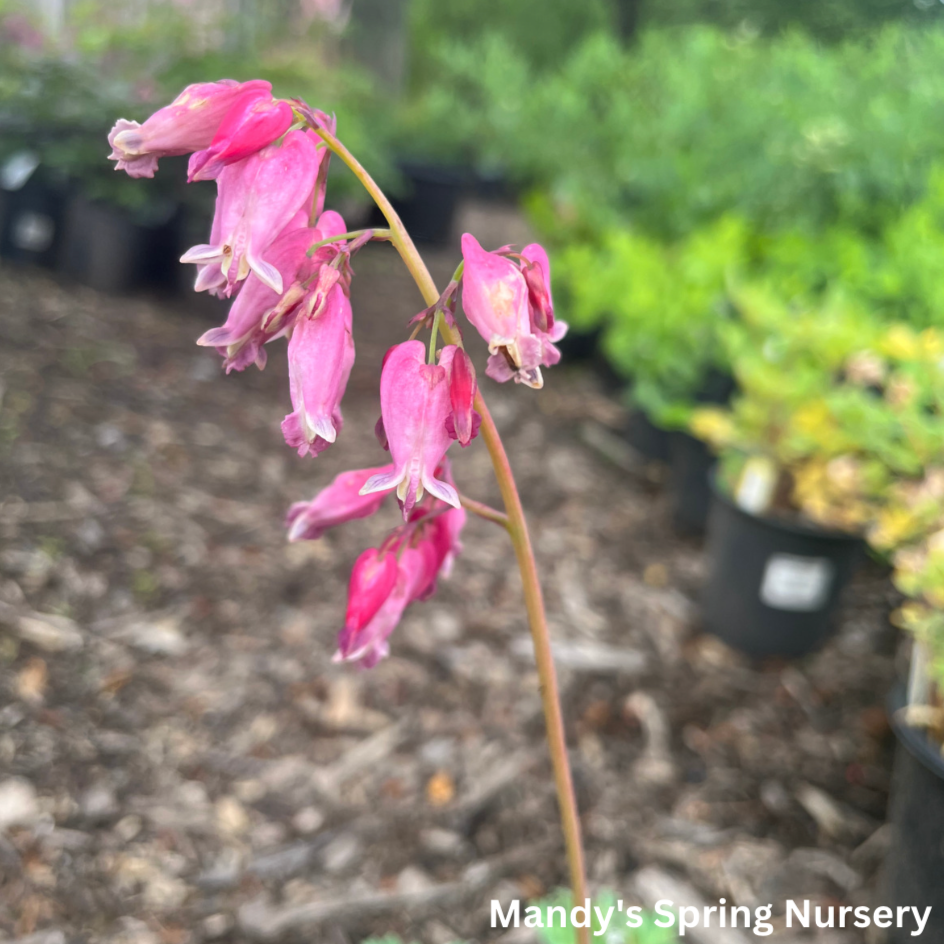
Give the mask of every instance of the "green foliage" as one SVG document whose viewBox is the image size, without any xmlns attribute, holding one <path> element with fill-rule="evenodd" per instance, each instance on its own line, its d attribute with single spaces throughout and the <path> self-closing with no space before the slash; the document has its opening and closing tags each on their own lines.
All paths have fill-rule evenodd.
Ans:
<svg viewBox="0 0 944 944">
<path fill-rule="evenodd" d="M 933 22 L 943 12 L 935 0 L 815 0 L 674 0 L 643 0 L 642 18 L 647 25 L 678 25 L 696 23 L 708 23 L 731 29 L 739 27 L 774 35 L 790 28 L 801 28 L 819 37 L 834 40 L 874 29 L 877 24 L 894 20 L 908 20 L 923 24 Z"/>
<path fill-rule="evenodd" d="M 612 230 L 604 235 L 601 247 L 581 243 L 562 251 L 556 259 L 555 273 L 568 300 L 565 307 L 569 321 L 578 329 L 604 323 L 603 348 L 614 367 L 633 382 L 633 398 L 657 423 L 666 426 L 684 426 L 693 398 L 712 368 L 724 370 L 727 360 L 719 340 L 719 327 L 727 317 L 726 282 L 746 257 L 748 232 L 743 222 L 728 216 L 670 247 L 628 230 Z"/>
<path fill-rule="evenodd" d="M 728 286 L 741 279 L 760 280 L 786 304 L 796 299 L 809 306 L 839 294 L 878 322 L 903 322 L 917 329 L 944 326 L 944 169 L 932 169 L 924 197 L 871 236 L 842 223 L 819 230 L 796 227 L 780 231 L 760 231 L 743 218 L 728 215 L 693 231 L 686 239 L 668 243 L 631 229 L 613 229 L 563 248 L 555 257 L 555 277 L 562 313 L 578 329 L 603 328 L 603 347 L 614 367 L 633 383 L 632 399 L 662 426 L 684 426 L 697 393 L 711 371 L 730 372 L 730 351 L 719 340 L 732 315 Z"/>
<path fill-rule="evenodd" d="M 725 325 L 720 334 L 738 383 L 738 392 L 728 408 L 704 407 L 695 410 L 690 424 L 693 432 L 713 445 L 720 453 L 723 482 L 736 493 L 746 468 L 756 469 L 759 459 L 772 471 L 772 499 L 817 523 L 839 529 L 867 533 L 872 545 L 887 552 L 922 534 L 941 511 L 936 498 L 928 499 L 927 488 L 934 488 L 944 457 L 944 333 L 929 328 L 919 333 L 902 324 L 885 325 L 836 294 L 814 304 L 797 299 L 787 304 L 766 286 L 745 286 L 734 295 L 738 316 Z"/>
<path fill-rule="evenodd" d="M 921 195 L 929 166 L 944 150 L 944 125 L 937 119 L 944 105 L 944 83 L 938 78 L 944 53 L 944 29 L 908 29 L 896 24 L 864 38 L 826 47 L 797 32 L 769 39 L 746 33 L 731 35 L 706 27 L 646 31 L 629 51 L 604 32 L 589 35 L 552 71 L 540 73 L 504 34 L 445 42 L 435 50 L 437 81 L 413 101 L 407 126 L 414 137 L 426 128 L 439 129 L 442 144 L 458 156 L 471 153 L 482 163 L 505 166 L 516 178 L 538 189 L 555 210 L 552 236 L 569 237 L 573 228 L 634 224 L 662 238 L 678 238 L 725 213 L 736 212 L 763 229 L 798 226 L 820 228 L 840 221 L 872 233 Z"/>
<path fill-rule="evenodd" d="M 609 29 L 612 19 L 611 0 L 584 0 L 580 4 L 567 0 L 517 0 L 513 4 L 503 0 L 451 0 L 447 4 L 436 0 L 412 0 L 410 7 L 411 83 L 415 89 L 437 85 L 439 78 L 437 63 L 440 51 L 461 39 L 463 43 L 476 43 L 485 35 L 500 35 L 517 50 L 525 61 L 540 71 L 555 69 L 560 60 L 570 52 L 577 43 L 591 32 Z"/>
<path fill-rule="evenodd" d="M 305 98 L 324 110 L 336 113 L 347 143 L 382 182 L 392 178 L 388 149 L 392 116 L 391 105 L 364 70 L 324 52 L 316 36 L 302 31 L 286 39 L 286 20 L 275 15 L 283 3 L 260 4 L 253 14 L 216 24 L 195 22 L 185 9 L 172 4 L 153 5 L 136 13 L 98 0 L 84 0 L 69 6 L 69 28 L 62 44 L 26 49 L 11 43 L 0 44 L 0 160 L 19 149 L 37 151 L 44 165 L 63 176 L 80 180 L 87 196 L 113 202 L 141 215 L 160 215 L 170 202 L 195 196 L 180 186 L 182 174 L 160 173 L 148 187 L 140 187 L 105 160 L 107 131 L 118 117 L 140 120 L 174 98 L 186 84 L 227 77 L 237 79 L 264 78 L 272 82 L 276 96 Z M 353 178 L 341 172 L 331 186 L 335 194 L 355 189 Z M 0 12 L 31 11 L 28 4 L 6 1 Z"/>
</svg>

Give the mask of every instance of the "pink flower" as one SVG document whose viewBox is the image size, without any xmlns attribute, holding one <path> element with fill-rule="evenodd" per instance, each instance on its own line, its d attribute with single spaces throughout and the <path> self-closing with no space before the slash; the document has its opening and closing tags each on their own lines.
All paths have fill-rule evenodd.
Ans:
<svg viewBox="0 0 944 944">
<path fill-rule="evenodd" d="M 143 124 L 120 118 L 109 134 L 108 141 L 113 150 L 108 159 L 117 161 L 116 170 L 125 170 L 132 177 L 153 177 L 160 157 L 185 154 L 209 146 L 227 113 L 236 100 L 244 93 L 271 94 L 271 84 L 262 80 L 240 83 L 230 80 L 190 85 L 169 105 L 155 112 Z"/>
<path fill-rule="evenodd" d="M 345 626 L 339 635 L 339 647 L 334 657 L 334 661 L 357 661 L 365 668 L 371 668 L 389 653 L 388 638 L 398 624 L 406 608 L 417 596 L 427 578 L 424 556 L 418 549 L 407 548 L 400 553 L 398 561 L 395 554 L 388 552 L 387 556 L 395 560 L 397 568 L 396 581 L 390 593 L 379 606 L 371 620 L 361 627 L 355 622 Z"/>
<path fill-rule="evenodd" d="M 467 514 L 463 508 L 445 510 L 438 501 L 431 509 L 423 509 L 378 550 L 372 549 L 363 553 L 355 564 L 349 588 L 349 600 L 345 626 L 339 635 L 339 649 L 335 656 L 335 661 L 358 661 L 367 669 L 389 653 L 387 641 L 409 603 L 427 599 L 435 592 L 438 576 L 448 576 L 455 555 L 461 551 L 459 536 Z M 390 560 L 396 561 L 396 580 L 392 578 Z"/>
<path fill-rule="evenodd" d="M 282 296 L 251 272 L 231 306 L 225 324 L 204 333 L 197 341 L 197 345 L 215 347 L 224 357 L 224 367 L 228 373 L 232 370 L 242 370 L 254 362 L 261 368 L 265 366 L 266 357 L 263 344 L 287 330 L 286 318 L 280 319 L 274 324 L 268 322 L 267 316 L 278 307 Z M 277 238 L 268 251 L 271 262 L 279 272 L 284 285 L 292 286 L 298 277 L 305 277 L 305 270 L 313 268 L 306 254 L 309 246 L 320 238 L 316 230 L 306 228 L 285 231 Z"/>
<path fill-rule="evenodd" d="M 392 472 L 373 476 L 361 489 L 364 494 L 396 488 L 406 521 L 425 490 L 446 503 L 459 507 L 458 494 L 450 484 L 435 478 L 434 473 L 452 442 L 446 428 L 446 421 L 452 411 L 447 374 L 443 366 L 426 364 L 425 347 L 421 341 L 415 340 L 399 344 L 388 352 L 382 371 L 380 385 L 381 416 L 394 467 Z"/>
<path fill-rule="evenodd" d="M 425 526 L 423 539 L 417 546 L 424 553 L 426 561 L 426 581 L 419 593 L 417 599 L 426 600 L 435 593 L 438 576 L 448 577 L 451 572 L 454 561 L 462 549 L 459 536 L 465 524 L 467 515 L 464 508 L 450 508 L 443 512 L 441 504 L 436 514 L 431 515 Z"/>
<path fill-rule="evenodd" d="M 316 456 L 334 442 L 343 422 L 340 405 L 355 357 L 352 333 L 352 315 L 350 302 L 341 285 L 336 285 L 329 295 L 323 312 L 318 318 L 309 318 L 303 314 L 296 319 L 288 349 L 291 400 L 294 410 L 283 420 L 282 429 L 287 444 L 297 449 L 300 456 L 310 454 Z"/>
<path fill-rule="evenodd" d="M 447 372 L 451 408 L 451 413 L 446 420 L 446 428 L 450 437 L 459 441 L 461 446 L 467 446 L 477 434 L 481 417 L 472 407 L 477 388 L 474 367 L 468 355 L 463 349 L 453 345 L 447 345 L 442 350 L 439 363 Z"/>
<path fill-rule="evenodd" d="M 540 367 L 543 357 L 543 344 L 531 331 L 528 285 L 519 268 L 509 259 L 497 253 L 485 251 L 471 234 L 465 233 L 462 238 L 464 269 L 462 279 L 462 301 L 465 314 L 488 344 L 490 355 L 486 370 L 487 375 L 501 382 L 511 379 L 539 389 L 543 384 Z"/>
<path fill-rule="evenodd" d="M 561 340 L 566 334 L 568 327 L 566 323 L 555 319 L 551 291 L 550 263 L 546 251 L 538 244 L 534 243 L 525 246 L 521 253 L 522 259 L 522 272 L 528 287 L 530 321 L 532 333 L 540 339 L 542 346 L 541 365 L 549 367 L 559 362 L 560 353 L 553 343 Z"/>
<path fill-rule="evenodd" d="M 263 282 L 279 294 L 283 291 L 282 278 L 277 268 L 261 256 L 311 197 L 318 172 L 319 156 L 312 135 L 302 131 L 294 131 L 286 135 L 281 146 L 271 145 L 240 162 L 224 167 L 217 179 L 218 202 L 210 244 L 194 246 L 181 257 L 181 262 L 191 262 L 206 266 L 217 265 L 225 281 L 224 296 L 229 297 L 251 271 Z M 212 268 L 201 272 L 200 280 L 209 287 L 219 283 Z"/>
<path fill-rule="evenodd" d="M 269 145 L 287 131 L 293 120 L 293 110 L 289 102 L 273 99 L 268 90 L 252 90 L 240 96 L 227 113 L 208 148 L 197 152 L 191 156 L 188 168 L 188 181 L 216 179 L 223 167 L 241 160 Z"/>
<path fill-rule="evenodd" d="M 361 553 L 353 567 L 349 583 L 348 603 L 345 620 L 345 632 L 352 635 L 356 634 L 369 624 L 384 603 L 394 590 L 398 581 L 399 572 L 396 551 L 384 552 L 373 547 Z"/>
<path fill-rule="evenodd" d="M 338 250 L 332 244 L 317 250 L 310 258 L 307 254 L 311 245 L 345 231 L 344 220 L 333 210 L 323 214 L 315 228 L 288 226 L 267 251 L 273 265 L 278 269 L 286 290 L 281 296 L 251 273 L 233 302 L 224 325 L 207 331 L 197 340 L 198 345 L 215 347 L 224 357 L 225 371 L 242 370 L 254 362 L 262 369 L 267 361 L 263 344 L 284 334 L 291 326 L 296 311 L 308 292 L 302 283 L 314 277 Z M 302 223 L 308 214 L 302 213 Z"/>
<path fill-rule="evenodd" d="M 387 466 L 348 471 L 339 474 L 332 482 L 309 502 L 297 502 L 290 507 L 286 520 L 289 542 L 318 539 L 329 529 L 349 521 L 370 516 L 377 512 L 386 497 L 386 493 L 375 493 L 365 496 L 360 495 L 360 489 L 371 476 L 389 471 L 393 466 Z"/>
</svg>

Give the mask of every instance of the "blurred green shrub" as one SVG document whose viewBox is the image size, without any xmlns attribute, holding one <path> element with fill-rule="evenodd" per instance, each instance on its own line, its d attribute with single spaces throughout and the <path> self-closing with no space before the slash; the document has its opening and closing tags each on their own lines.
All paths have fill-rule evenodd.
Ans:
<svg viewBox="0 0 944 944">
<path fill-rule="evenodd" d="M 819 525 L 866 533 L 874 546 L 887 551 L 923 533 L 941 511 L 940 502 L 926 503 L 919 489 L 905 506 L 901 501 L 903 484 L 921 483 L 937 467 L 944 473 L 944 332 L 929 327 L 920 332 L 902 323 L 883 323 L 837 292 L 816 301 L 796 299 L 786 303 L 775 288 L 755 282 L 732 293 L 737 314 L 719 332 L 739 386 L 729 407 L 697 407 L 691 418 L 691 430 L 720 451 L 722 484 L 736 494 L 747 470 L 769 469 L 769 500 L 776 510 L 798 512 Z"/>
<path fill-rule="evenodd" d="M 720 341 L 720 326 L 730 313 L 725 291 L 727 280 L 747 262 L 749 231 L 742 219 L 726 217 L 698 230 L 686 239 L 670 246 L 628 229 L 607 230 L 600 243 L 579 243 L 562 250 L 555 259 L 555 280 L 567 300 L 563 306 L 572 327 L 579 330 L 603 325 L 602 348 L 616 371 L 632 381 L 632 398 L 659 426 L 684 427 L 692 402 L 710 370 L 727 370 L 727 357 Z"/>
<path fill-rule="evenodd" d="M 555 290 L 559 292 L 563 311 L 576 329 L 603 328 L 602 348 L 615 369 L 633 383 L 631 398 L 657 423 L 668 428 L 685 426 L 697 394 L 712 371 L 730 372 L 730 350 L 721 340 L 735 313 L 730 301 L 731 287 L 746 279 L 763 280 L 785 306 L 798 299 L 807 305 L 840 294 L 875 322 L 903 322 L 915 328 L 944 327 L 944 168 L 933 168 L 923 198 L 871 235 L 841 222 L 821 230 L 795 227 L 779 231 L 762 231 L 741 217 L 728 215 L 695 230 L 684 239 L 668 243 L 635 229 L 613 228 L 585 241 L 576 241 L 560 250 L 555 259 Z"/>
<path fill-rule="evenodd" d="M 194 19 L 195 14 L 175 4 L 152 5 L 131 16 L 129 10 L 98 0 L 70 4 L 67 28 L 57 37 L 34 35 L 41 42 L 0 41 L 0 160 L 23 148 L 37 152 L 45 166 L 80 182 L 87 196 L 108 201 L 145 215 L 169 200 L 199 198 L 199 187 L 181 191 L 181 174 L 159 173 L 153 186 L 142 189 L 106 161 L 105 134 L 118 117 L 140 120 L 175 97 L 186 84 L 226 77 L 240 80 L 264 78 L 272 82 L 276 96 L 306 98 L 318 107 L 336 113 L 346 141 L 382 182 L 393 178 L 389 147 L 393 108 L 366 71 L 341 57 L 314 24 L 307 29 L 290 30 L 292 24 L 275 16 L 277 4 L 260 5 L 254 16 L 219 21 Z M 32 6 L 19 0 L 0 0 L 0 34 L 14 16 L 19 33 L 31 24 Z M 359 185 L 339 167 L 332 194 L 354 192 Z"/>
<path fill-rule="evenodd" d="M 944 149 L 944 125 L 937 119 L 944 105 L 944 83 L 938 80 L 944 48 L 944 29 L 917 30 L 893 24 L 865 38 L 827 47 L 799 33 L 772 38 L 700 27 L 683 30 L 649 30 L 628 50 L 604 32 L 590 35 L 552 70 L 541 73 L 499 32 L 477 40 L 445 42 L 434 51 L 437 81 L 418 94 L 404 118 L 403 135 L 459 158 L 472 152 L 481 163 L 503 166 L 520 181 L 535 188 L 551 211 L 542 217 L 559 237 L 629 220 L 655 235 L 675 239 L 723 213 L 737 212 L 761 227 L 799 224 L 820 227 L 840 220 L 873 231 L 921 195 L 929 165 Z"/>
<path fill-rule="evenodd" d="M 776 34 L 791 28 L 802 28 L 813 35 L 832 41 L 874 29 L 879 24 L 890 21 L 902 20 L 925 24 L 936 19 L 944 12 L 937 0 L 825 0 L 728 0 L 641 0 L 640 18 L 648 25 L 687 25 L 693 23 L 707 23 L 726 28 L 747 28 L 769 34 Z"/>
</svg>

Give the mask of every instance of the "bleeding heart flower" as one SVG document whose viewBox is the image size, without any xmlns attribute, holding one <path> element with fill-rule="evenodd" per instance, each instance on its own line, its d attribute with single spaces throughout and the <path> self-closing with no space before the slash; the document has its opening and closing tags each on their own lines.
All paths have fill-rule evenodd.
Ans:
<svg viewBox="0 0 944 944">
<path fill-rule="evenodd" d="M 374 617 L 395 588 L 399 574 L 396 551 L 383 552 L 371 547 L 359 556 L 353 567 L 349 583 L 348 602 L 345 620 L 345 632 L 353 635 L 361 631 Z"/>
<path fill-rule="evenodd" d="M 296 319 L 288 349 L 291 400 L 294 410 L 283 420 L 282 429 L 287 444 L 297 449 L 300 456 L 308 454 L 316 456 L 334 442 L 343 424 L 340 405 L 355 358 L 355 352 L 352 334 L 352 315 L 350 302 L 341 285 L 335 285 L 328 297 L 323 313 L 318 318 L 308 318 L 303 314 Z"/>
<path fill-rule="evenodd" d="M 112 149 L 109 160 L 117 161 L 116 170 L 125 170 L 132 177 L 153 177 L 160 157 L 186 154 L 209 146 L 232 105 L 244 94 L 271 95 L 271 83 L 261 80 L 239 83 L 232 80 L 222 80 L 218 82 L 191 84 L 169 105 L 155 112 L 143 124 L 120 118 L 107 137 Z"/>
<path fill-rule="evenodd" d="M 371 668 L 390 652 L 387 640 L 398 624 L 406 608 L 417 595 L 427 577 L 424 555 L 417 549 L 407 548 L 400 551 L 399 556 L 388 553 L 396 562 L 396 580 L 389 594 L 382 602 L 369 622 L 362 626 L 346 625 L 339 635 L 339 647 L 334 657 L 334 661 L 357 661 L 365 668 Z"/>
<path fill-rule="evenodd" d="M 266 361 L 264 344 L 286 333 L 293 323 L 295 314 L 309 290 L 303 286 L 305 282 L 316 277 L 319 271 L 338 251 L 334 244 L 322 247 L 309 257 L 308 252 L 311 246 L 331 236 L 345 232 L 344 220 L 335 211 L 326 211 L 314 228 L 288 226 L 273 243 L 267 253 L 282 277 L 283 285 L 288 286 L 281 296 L 251 273 L 233 302 L 224 325 L 205 332 L 196 344 L 215 347 L 224 357 L 225 371 L 241 370 L 253 363 L 263 369 Z M 307 214 L 301 213 L 303 221 Z"/>
<path fill-rule="evenodd" d="M 239 97 L 227 113 L 208 148 L 197 152 L 191 156 L 188 167 L 188 181 L 216 179 L 223 168 L 246 158 L 272 143 L 288 130 L 292 123 L 294 115 L 290 102 L 275 100 L 267 90 L 250 90 Z"/>
<path fill-rule="evenodd" d="M 332 482 L 309 502 L 297 502 L 290 507 L 286 520 L 289 542 L 318 539 L 329 529 L 349 521 L 370 516 L 377 512 L 386 497 L 386 493 L 375 493 L 365 496 L 360 495 L 360 489 L 371 476 L 390 471 L 392 466 L 387 466 L 342 472 Z"/>
<path fill-rule="evenodd" d="M 464 269 L 462 279 L 462 304 L 467 317 L 488 344 L 490 355 L 485 373 L 500 382 L 511 379 L 535 388 L 544 386 L 540 366 L 543 356 L 543 343 L 531 330 L 528 286 L 520 269 L 508 258 L 498 253 L 485 251 L 471 234 L 465 233 L 462 238 Z"/>
<path fill-rule="evenodd" d="M 253 363 L 263 369 L 266 359 L 263 344 L 287 330 L 291 322 L 283 318 L 274 324 L 266 317 L 277 308 L 283 297 L 251 272 L 231 305 L 225 324 L 204 333 L 197 341 L 197 345 L 215 347 L 224 357 L 224 367 L 227 373 L 233 370 L 241 370 Z M 279 272 L 284 285 L 293 286 L 299 278 L 306 278 L 313 267 L 307 253 L 309 246 L 318 240 L 317 230 L 305 228 L 283 232 L 267 251 L 271 262 Z"/>
<path fill-rule="evenodd" d="M 381 375 L 380 388 L 381 416 L 394 467 L 392 472 L 373 476 L 362 489 L 363 494 L 396 488 L 406 521 L 416 503 L 422 498 L 424 489 L 437 498 L 456 507 L 460 504 L 457 492 L 451 485 L 435 478 L 434 473 L 451 443 L 445 422 L 452 412 L 447 374 L 443 366 L 426 364 L 425 347 L 421 341 L 414 340 L 401 343 L 388 351 Z"/>
<path fill-rule="evenodd" d="M 226 284 L 221 293 L 228 298 L 251 271 L 275 292 L 281 294 L 283 290 L 282 278 L 277 268 L 263 258 L 262 254 L 288 225 L 311 197 L 318 172 L 319 155 L 311 135 L 302 131 L 294 131 L 285 136 L 281 145 L 271 145 L 240 162 L 224 167 L 217 178 L 218 202 L 210 244 L 194 246 L 180 258 L 182 262 L 191 262 L 206 266 L 217 265 Z M 210 268 L 202 281 L 219 284 Z"/>
<path fill-rule="evenodd" d="M 365 667 L 370 668 L 389 653 L 387 640 L 410 603 L 427 599 L 435 592 L 438 576 L 448 576 L 455 556 L 462 550 L 458 538 L 467 517 L 463 508 L 446 508 L 437 501 L 431 507 L 418 508 L 408 523 L 400 528 L 379 550 L 371 549 L 360 556 L 353 569 L 349 589 L 349 600 L 345 626 L 340 635 L 336 661 L 358 661 Z M 391 575 L 391 560 L 396 561 L 396 580 Z M 451 478 L 446 467 L 443 476 Z"/>
</svg>

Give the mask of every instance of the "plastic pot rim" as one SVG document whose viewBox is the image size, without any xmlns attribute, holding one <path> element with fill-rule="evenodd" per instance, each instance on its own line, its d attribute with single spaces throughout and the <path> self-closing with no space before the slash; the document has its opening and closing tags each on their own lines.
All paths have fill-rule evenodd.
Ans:
<svg viewBox="0 0 944 944">
<path fill-rule="evenodd" d="M 710 477 L 711 491 L 715 498 L 724 504 L 737 515 L 775 530 L 809 538 L 821 538 L 829 540 L 861 543 L 865 540 L 861 535 L 836 529 L 825 528 L 811 523 L 791 522 L 779 517 L 768 515 L 758 515 L 748 511 L 736 504 L 720 483 L 717 473 Z"/>
<path fill-rule="evenodd" d="M 903 723 L 898 716 L 898 711 L 906 706 L 905 686 L 900 683 L 894 686 L 886 698 L 886 709 L 890 724 L 899 743 L 921 764 L 944 782 L 944 755 L 936 748 L 931 740 L 919 729 Z"/>
</svg>

